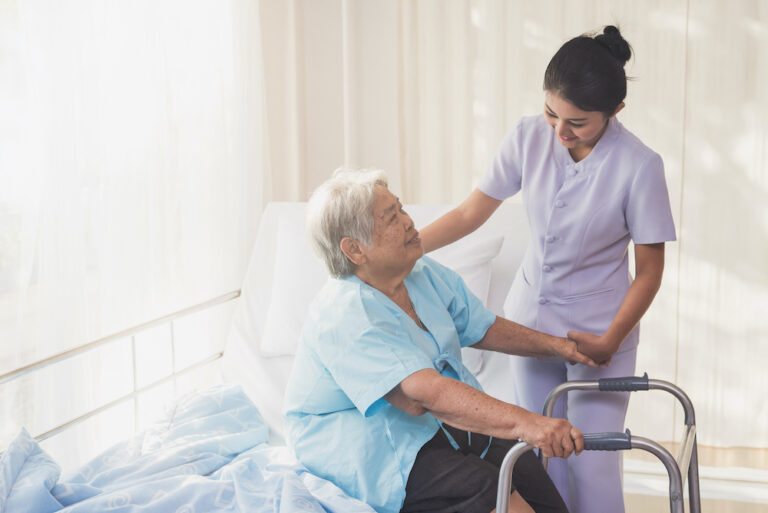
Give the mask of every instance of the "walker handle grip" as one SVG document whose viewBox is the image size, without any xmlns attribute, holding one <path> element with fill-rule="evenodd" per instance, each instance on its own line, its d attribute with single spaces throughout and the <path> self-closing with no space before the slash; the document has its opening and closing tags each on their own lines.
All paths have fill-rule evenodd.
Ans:
<svg viewBox="0 0 768 513">
<path fill-rule="evenodd" d="M 647 372 L 641 377 L 634 376 L 615 378 L 603 378 L 598 380 L 599 391 L 624 391 L 628 392 L 635 391 L 645 391 L 649 390 L 649 380 Z"/>
<path fill-rule="evenodd" d="M 623 433 L 617 432 L 584 434 L 584 449 L 595 451 L 610 451 L 627 450 L 631 449 L 631 434 L 629 428 Z"/>
</svg>

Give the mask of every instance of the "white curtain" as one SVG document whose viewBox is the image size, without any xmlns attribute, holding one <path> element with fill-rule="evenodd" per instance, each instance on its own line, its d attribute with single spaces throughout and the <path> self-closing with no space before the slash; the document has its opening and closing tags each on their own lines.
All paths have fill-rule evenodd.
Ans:
<svg viewBox="0 0 768 513">
<path fill-rule="evenodd" d="M 624 124 L 664 158 L 679 242 L 668 244 L 664 285 L 643 322 L 637 372 L 677 383 L 690 395 L 696 407 L 703 464 L 768 468 L 768 375 L 762 368 L 768 354 L 768 201 L 768 125 L 768 96 L 763 94 L 768 72 L 768 7 L 760 0 L 730 2 L 673 0 L 590 2 L 511 2 L 503 0 L 289 1 L 266 0 L 263 5 L 264 37 L 271 161 L 274 166 L 282 160 L 291 180 L 284 199 L 302 199 L 339 164 L 385 167 L 406 202 L 458 202 L 466 196 L 485 169 L 504 134 L 520 116 L 539 113 L 543 102 L 542 76 L 549 59 L 565 39 L 617 23 L 636 52 L 626 68 L 630 77 L 626 109 L 619 116 Z M 634 395 L 627 423 L 635 433 L 672 443 L 680 438 L 682 418 L 675 401 L 659 393 Z"/>
<path fill-rule="evenodd" d="M 272 198 L 280 200 L 306 200 L 310 192 L 340 166 L 376 167 L 388 170 L 393 186 L 400 188 L 400 154 L 398 116 L 398 60 L 397 3 L 389 1 L 360 2 L 355 0 L 267 0 L 261 2 L 264 55 L 264 67 L 269 165 L 267 190 Z"/>
<path fill-rule="evenodd" d="M 239 288 L 264 198 L 261 121 L 263 110 L 258 4 L 249 0 L 214 1 L 204 0 L 105 2 L 96 0 L 0 2 L 0 317 L 0 374 L 23 365 Z M 37 434 L 132 389 L 131 344 L 118 343 L 0 387 L 0 438 L 4 445 L 21 425 Z M 111 413 L 112 420 L 67 442 L 70 454 L 117 439 L 134 427 L 134 405 L 128 404 Z M 168 333 L 154 331 L 136 340 L 140 363 L 173 367 Z M 205 328 L 188 337 L 182 325 L 175 336 L 184 354 L 210 353 L 225 342 L 208 338 Z M 156 377 L 140 375 L 139 381 Z"/>
</svg>

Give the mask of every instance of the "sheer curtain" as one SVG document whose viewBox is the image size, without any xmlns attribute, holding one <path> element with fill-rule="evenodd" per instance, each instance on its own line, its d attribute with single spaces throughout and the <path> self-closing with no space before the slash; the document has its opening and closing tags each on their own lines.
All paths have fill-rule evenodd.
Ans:
<svg viewBox="0 0 768 513">
<path fill-rule="evenodd" d="M 21 0 L 0 4 L 0 181 L 0 373 L 239 288 L 263 202 L 262 89 L 258 4 L 247 0 L 215 2 L 202 0 L 118 2 Z M 0 387 L 0 436 L 4 445 L 21 425 L 36 434 L 131 389 L 131 345 L 118 343 Z M 74 449 L 98 445 L 130 430 L 136 412 L 128 405 L 112 414 L 113 422 L 76 440 Z M 165 361 L 169 351 L 167 337 L 145 335 L 143 361 Z M 183 351 L 193 353 L 223 345 L 223 340 L 210 340 L 202 329 L 197 337 L 185 337 Z"/>
<path fill-rule="evenodd" d="M 461 202 L 484 171 L 504 134 L 520 116 L 539 113 L 543 102 L 542 77 L 549 58 L 566 39 L 611 23 L 619 25 L 636 52 L 626 69 L 632 78 L 621 122 L 663 156 L 679 241 L 668 245 L 664 284 L 644 321 L 637 370 L 682 385 L 696 404 L 702 463 L 768 469 L 768 405 L 764 397 L 768 378 L 762 367 L 768 345 L 765 310 L 768 305 L 768 207 L 764 201 L 768 177 L 766 95 L 759 93 L 768 72 L 768 14 L 764 1 L 744 0 L 725 6 L 715 0 L 692 2 L 677 0 L 594 2 L 509 2 L 502 0 L 439 0 L 354 2 L 350 0 L 264 1 L 265 67 L 272 166 L 283 160 L 293 182 L 286 199 L 302 199 L 339 164 L 385 167 L 405 202 Z M 627 423 L 639 434 L 673 444 L 681 431 L 681 412 L 672 399 L 654 394 L 634 395 Z"/>
<path fill-rule="evenodd" d="M 395 188 L 400 190 L 400 139 L 398 131 L 398 3 L 387 1 L 361 2 L 354 0 L 265 0 L 260 3 L 263 35 L 269 165 L 267 190 L 272 198 L 280 200 L 306 200 L 310 192 L 329 176 L 338 166 L 375 167 L 386 169 Z"/>
</svg>

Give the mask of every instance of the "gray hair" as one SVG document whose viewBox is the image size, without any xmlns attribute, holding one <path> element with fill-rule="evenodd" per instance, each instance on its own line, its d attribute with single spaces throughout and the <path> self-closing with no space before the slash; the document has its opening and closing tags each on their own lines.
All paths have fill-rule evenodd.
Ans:
<svg viewBox="0 0 768 513">
<path fill-rule="evenodd" d="M 342 251 L 340 245 L 343 238 L 348 237 L 354 239 L 367 246 L 371 246 L 374 228 L 374 191 L 376 186 L 387 186 L 387 177 L 384 171 L 375 169 L 365 170 L 352 170 L 340 168 L 335 171 L 332 177 L 315 190 L 308 203 L 306 225 L 313 249 L 324 261 L 330 274 L 336 277 L 347 276 L 354 273 L 356 266 Z"/>
</svg>

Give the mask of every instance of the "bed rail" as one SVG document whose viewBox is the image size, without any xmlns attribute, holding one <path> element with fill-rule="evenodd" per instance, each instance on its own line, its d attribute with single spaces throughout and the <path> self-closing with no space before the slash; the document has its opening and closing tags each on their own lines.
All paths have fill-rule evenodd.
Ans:
<svg viewBox="0 0 768 513">
<path fill-rule="evenodd" d="M 242 291 L 236 290 L 158 318 L 135 326 L 29 364 L 0 375 L 0 385 L 4 384 L 52 365 L 66 360 L 111 343 L 131 337 L 131 343 L 134 349 L 133 370 L 133 390 L 127 394 L 102 405 L 45 432 L 35 436 L 35 440 L 41 441 L 51 437 L 116 405 L 135 398 L 140 394 L 145 392 L 176 377 L 213 362 L 220 358 L 223 353 L 219 352 L 210 355 L 180 370 L 174 368 L 172 372 L 166 376 L 140 388 L 137 387 L 137 373 L 135 357 L 135 335 L 141 332 L 157 326 L 171 323 L 175 320 L 210 308 L 238 298 Z"/>
</svg>

